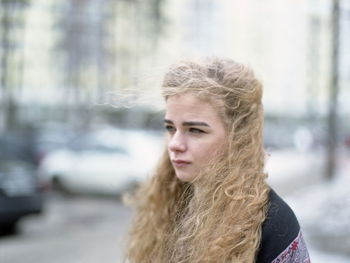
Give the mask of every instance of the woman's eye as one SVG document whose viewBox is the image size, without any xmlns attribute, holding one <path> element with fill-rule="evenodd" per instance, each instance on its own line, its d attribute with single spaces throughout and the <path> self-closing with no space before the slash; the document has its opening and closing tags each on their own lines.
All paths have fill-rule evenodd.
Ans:
<svg viewBox="0 0 350 263">
<path fill-rule="evenodd" d="M 188 130 L 192 133 L 206 133 L 202 130 L 197 128 L 191 128 Z"/>
<path fill-rule="evenodd" d="M 173 126 L 167 125 L 166 124 L 165 129 L 169 132 L 174 132 L 175 130 L 175 128 Z"/>
</svg>

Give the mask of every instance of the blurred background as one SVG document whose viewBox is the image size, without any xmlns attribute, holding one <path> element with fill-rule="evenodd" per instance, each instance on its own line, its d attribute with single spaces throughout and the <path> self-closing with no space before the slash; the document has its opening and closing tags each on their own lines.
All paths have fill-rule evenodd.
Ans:
<svg viewBox="0 0 350 263">
<path fill-rule="evenodd" d="M 228 57 L 251 66 L 264 84 L 265 128 L 265 144 L 268 157 L 266 170 L 269 174 L 269 182 L 294 210 L 301 224 L 313 262 L 350 262 L 350 20 L 350 2 L 345 0 L 154 0 L 0 0 L 0 263 L 35 262 L 66 263 L 122 262 L 122 252 L 132 211 L 121 203 L 120 196 L 146 179 L 162 149 L 162 102 L 159 93 L 160 77 L 168 65 L 183 58 L 212 55 Z"/>
</svg>

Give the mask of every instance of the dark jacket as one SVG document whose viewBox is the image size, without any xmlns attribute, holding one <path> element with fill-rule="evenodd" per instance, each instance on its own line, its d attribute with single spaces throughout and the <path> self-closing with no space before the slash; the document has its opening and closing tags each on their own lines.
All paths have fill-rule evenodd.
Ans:
<svg viewBox="0 0 350 263">
<path fill-rule="evenodd" d="M 280 198 L 272 188 L 269 195 L 269 207 L 267 216 L 262 226 L 262 237 L 260 246 L 257 257 L 256 263 L 305 263 L 310 262 L 310 260 L 306 245 L 301 232 L 299 224 L 295 215 L 291 208 Z"/>
</svg>

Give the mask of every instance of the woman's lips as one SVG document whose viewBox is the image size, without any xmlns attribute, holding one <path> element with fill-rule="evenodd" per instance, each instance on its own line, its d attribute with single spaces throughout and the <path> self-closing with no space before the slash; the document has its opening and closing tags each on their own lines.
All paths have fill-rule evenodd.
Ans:
<svg viewBox="0 0 350 263">
<path fill-rule="evenodd" d="M 179 168 L 185 167 L 186 166 L 190 164 L 192 162 L 190 162 L 183 160 L 172 160 L 173 166 Z"/>
</svg>

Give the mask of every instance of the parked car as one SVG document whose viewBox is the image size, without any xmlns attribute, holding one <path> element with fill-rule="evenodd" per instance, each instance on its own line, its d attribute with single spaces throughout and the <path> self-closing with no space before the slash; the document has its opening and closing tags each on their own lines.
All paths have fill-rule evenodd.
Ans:
<svg viewBox="0 0 350 263">
<path fill-rule="evenodd" d="M 43 208 L 43 193 L 45 189 L 45 185 L 38 177 L 37 171 L 34 162 L 34 158 L 31 153 L 31 148 L 30 139 L 23 134 L 19 135 L 11 132 L 11 135 L 2 135 L 0 138 L 0 220 L 0 232 L 11 232 L 15 229 L 19 219 L 30 214 L 37 214 L 41 212 Z"/>
<path fill-rule="evenodd" d="M 105 129 L 89 133 L 80 137 L 73 141 L 68 145 L 46 155 L 43 159 L 39 167 L 40 174 L 52 182 L 52 184 L 55 188 L 66 192 L 77 193 L 111 194 L 116 195 L 134 186 L 146 178 L 148 172 L 154 164 L 158 156 L 155 141 L 152 141 L 152 136 L 148 135 L 143 132 L 128 131 L 115 129 Z"/>
<path fill-rule="evenodd" d="M 37 127 L 35 133 L 36 133 L 35 138 L 34 147 L 36 160 L 38 164 L 40 163 L 42 158 L 49 153 L 70 144 L 71 141 L 78 136 L 81 136 L 81 132 L 67 125 L 55 123 L 45 123 Z"/>
</svg>

